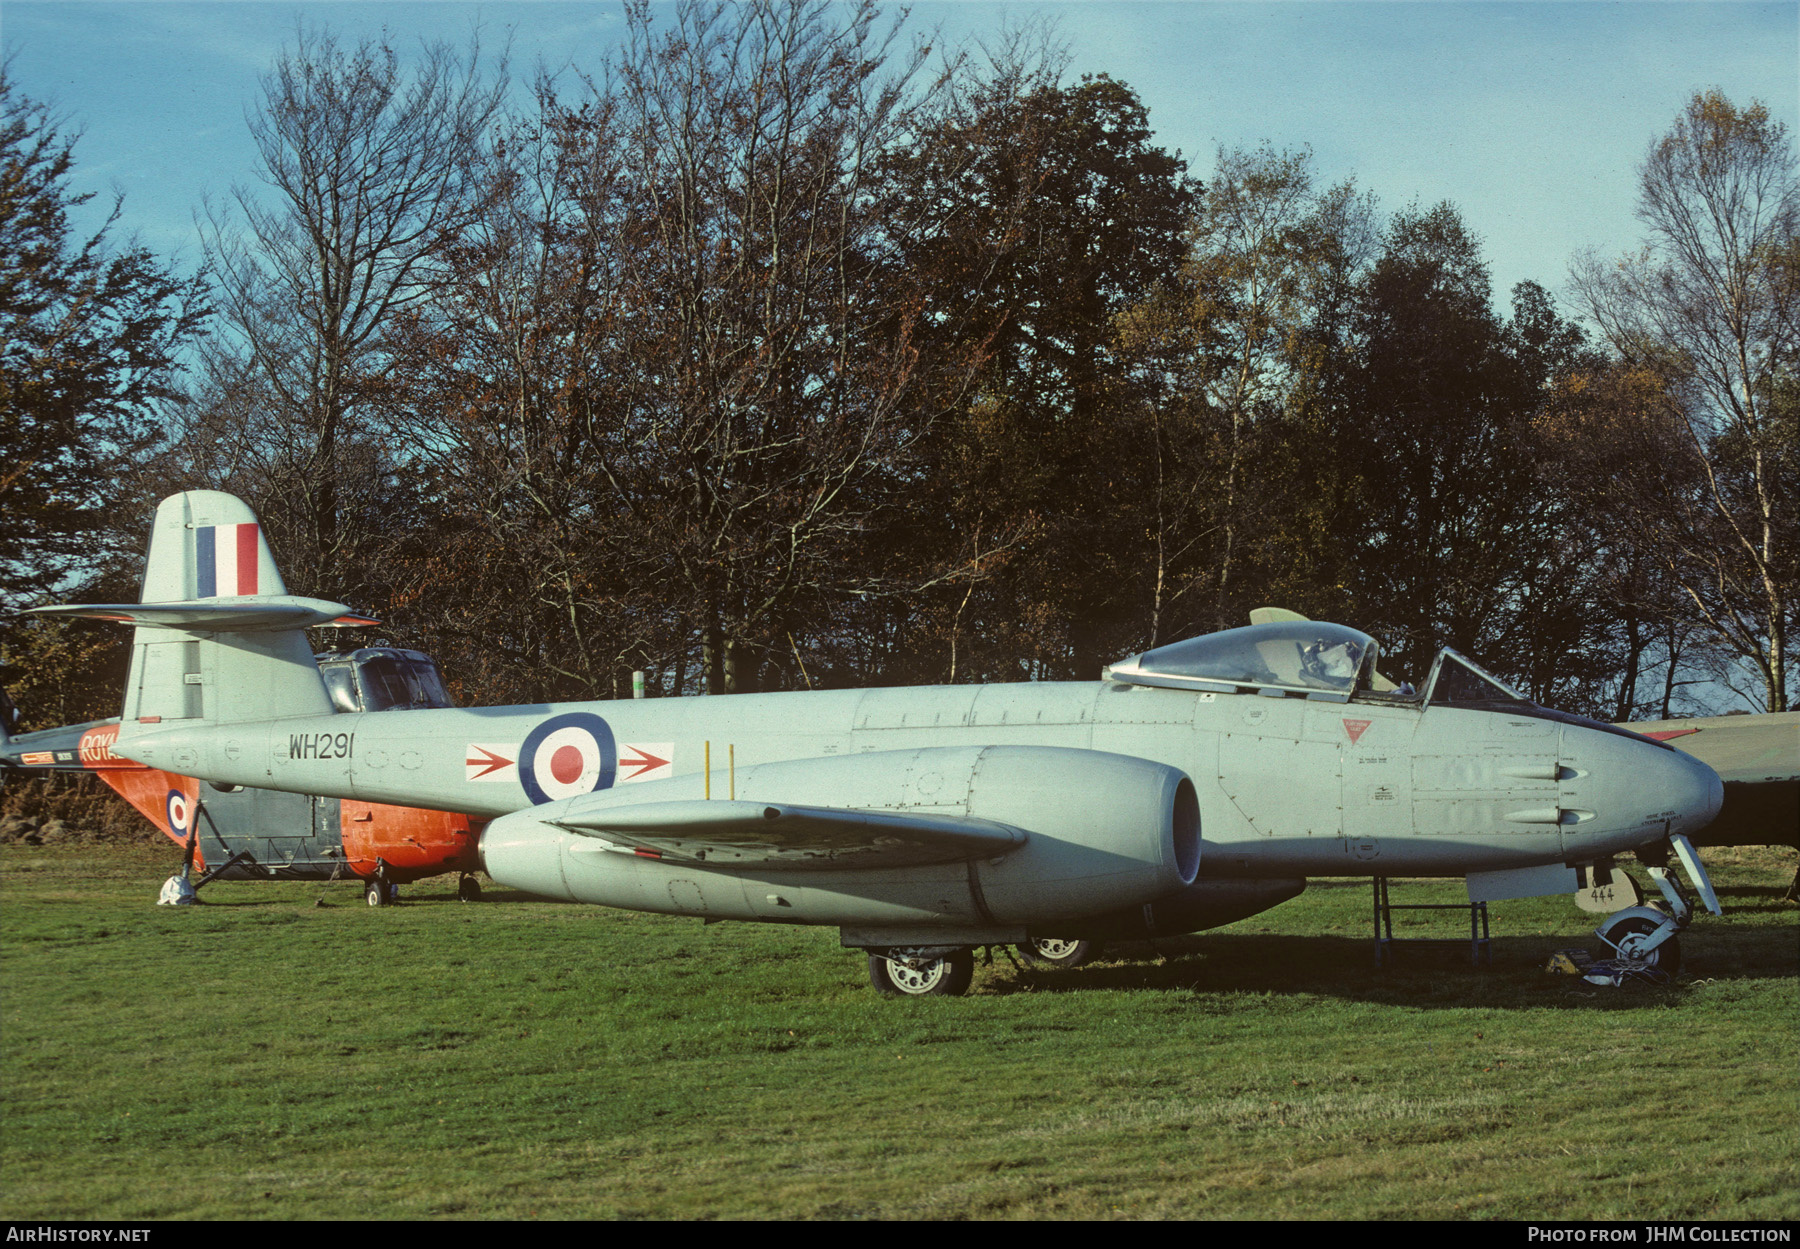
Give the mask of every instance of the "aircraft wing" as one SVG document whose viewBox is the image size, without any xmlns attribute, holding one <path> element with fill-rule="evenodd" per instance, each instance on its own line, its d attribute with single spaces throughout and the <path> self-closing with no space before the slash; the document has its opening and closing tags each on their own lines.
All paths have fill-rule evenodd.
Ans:
<svg viewBox="0 0 1800 1249">
<path fill-rule="evenodd" d="M 593 844 L 573 847 L 579 852 L 624 852 L 646 857 L 730 865 L 832 869 L 868 869 L 946 863 L 993 857 L 1022 845 L 1028 835 L 1017 827 L 965 815 L 919 811 L 865 810 L 746 801 L 674 800 L 625 805 L 562 815 L 546 822 L 591 839 Z"/>
<path fill-rule="evenodd" d="M 1630 723 L 1619 727 L 1661 740 L 1705 762 L 1717 772 L 1724 783 L 1724 803 L 1716 821 L 1692 839 L 1698 845 L 1777 844 L 1800 846 L 1800 711 Z"/>
</svg>

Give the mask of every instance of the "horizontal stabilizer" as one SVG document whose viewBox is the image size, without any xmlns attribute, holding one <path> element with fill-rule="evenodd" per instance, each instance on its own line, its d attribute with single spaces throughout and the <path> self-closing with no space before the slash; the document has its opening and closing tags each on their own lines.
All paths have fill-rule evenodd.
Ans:
<svg viewBox="0 0 1800 1249">
<path fill-rule="evenodd" d="M 290 596 L 263 596 L 251 598 L 164 603 L 61 605 L 29 609 L 29 614 L 54 617 L 86 617 L 136 625 L 199 632 L 261 632 L 335 626 L 354 627 L 375 624 L 374 620 L 355 614 L 343 604 L 320 599 Z"/>
<path fill-rule="evenodd" d="M 959 815 L 913 811 L 875 811 L 738 801 L 678 800 L 631 804 L 561 816 L 549 822 L 569 831 L 597 839 L 592 852 L 613 851 L 717 865 L 841 868 L 899 867 L 990 858 L 1023 845 L 1028 835 L 1023 830 L 999 822 Z"/>
</svg>

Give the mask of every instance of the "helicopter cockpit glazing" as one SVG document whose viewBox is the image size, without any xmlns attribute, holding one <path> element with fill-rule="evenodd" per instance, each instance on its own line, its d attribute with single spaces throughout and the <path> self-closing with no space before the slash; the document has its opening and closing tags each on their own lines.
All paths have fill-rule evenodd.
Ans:
<svg viewBox="0 0 1800 1249">
<path fill-rule="evenodd" d="M 319 668 L 335 710 L 347 712 L 454 707 L 434 660 L 423 652 L 394 648 L 378 647 L 318 656 Z"/>
</svg>

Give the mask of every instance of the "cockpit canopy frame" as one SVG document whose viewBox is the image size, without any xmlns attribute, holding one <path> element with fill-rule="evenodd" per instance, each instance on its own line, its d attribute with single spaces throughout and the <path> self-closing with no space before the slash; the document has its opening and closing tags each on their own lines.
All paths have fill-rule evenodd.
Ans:
<svg viewBox="0 0 1800 1249">
<path fill-rule="evenodd" d="M 1252 625 L 1187 639 L 1128 657 L 1110 666 L 1102 676 L 1118 683 L 1229 693 L 1268 691 L 1342 701 L 1370 685 L 1380 649 L 1374 638 L 1358 630 L 1329 622 L 1302 620 Z"/>
<path fill-rule="evenodd" d="M 1452 648 L 1443 647 L 1435 659 L 1425 685 L 1421 701 L 1426 705 L 1510 702 L 1531 703 L 1530 699 L 1472 660 Z"/>
</svg>

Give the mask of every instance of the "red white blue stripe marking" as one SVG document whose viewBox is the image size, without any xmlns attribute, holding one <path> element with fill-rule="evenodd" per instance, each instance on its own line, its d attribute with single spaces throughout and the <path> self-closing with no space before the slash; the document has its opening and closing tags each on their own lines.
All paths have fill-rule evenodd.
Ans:
<svg viewBox="0 0 1800 1249">
<path fill-rule="evenodd" d="M 254 595 L 258 593 L 259 526 L 253 521 L 239 524 L 201 527 L 196 529 L 196 598 Z"/>
</svg>

